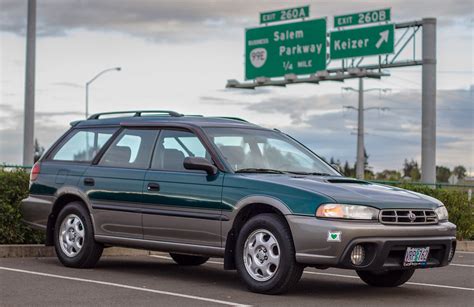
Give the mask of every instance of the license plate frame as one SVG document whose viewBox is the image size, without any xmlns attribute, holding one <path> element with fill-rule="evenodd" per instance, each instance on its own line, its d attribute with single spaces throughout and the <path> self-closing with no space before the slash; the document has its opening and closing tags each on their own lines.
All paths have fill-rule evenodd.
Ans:
<svg viewBox="0 0 474 307">
<path fill-rule="evenodd" d="M 428 259 L 430 248 L 429 246 L 425 247 L 407 247 L 404 258 L 403 265 L 404 266 L 415 266 L 426 265 L 426 263 Z"/>
</svg>

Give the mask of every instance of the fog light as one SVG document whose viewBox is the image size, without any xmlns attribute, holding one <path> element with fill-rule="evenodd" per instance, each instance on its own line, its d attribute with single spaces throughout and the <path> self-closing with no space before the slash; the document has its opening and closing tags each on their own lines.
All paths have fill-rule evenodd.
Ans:
<svg viewBox="0 0 474 307">
<path fill-rule="evenodd" d="M 352 264 L 359 266 L 360 265 L 364 262 L 365 258 L 365 253 L 366 255 L 365 248 L 361 245 L 356 245 L 353 249 L 351 253 L 351 260 Z"/>
<path fill-rule="evenodd" d="M 453 243 L 452 242 L 451 247 L 449 252 L 448 261 L 449 262 L 451 262 L 454 256 L 455 252 L 455 247 Z"/>
</svg>

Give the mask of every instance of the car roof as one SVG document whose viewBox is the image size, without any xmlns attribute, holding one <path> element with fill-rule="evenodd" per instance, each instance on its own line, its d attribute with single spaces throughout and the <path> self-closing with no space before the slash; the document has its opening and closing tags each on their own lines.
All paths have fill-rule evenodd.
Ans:
<svg viewBox="0 0 474 307">
<path fill-rule="evenodd" d="M 234 117 L 208 117 L 200 115 L 186 115 L 171 111 L 155 111 L 148 110 L 144 111 L 127 111 L 100 113 L 95 114 L 90 116 L 87 120 L 83 120 L 72 122 L 71 125 L 75 127 L 106 126 L 164 126 L 162 125 L 182 126 L 215 127 L 251 128 L 266 129 L 240 118 Z"/>
</svg>

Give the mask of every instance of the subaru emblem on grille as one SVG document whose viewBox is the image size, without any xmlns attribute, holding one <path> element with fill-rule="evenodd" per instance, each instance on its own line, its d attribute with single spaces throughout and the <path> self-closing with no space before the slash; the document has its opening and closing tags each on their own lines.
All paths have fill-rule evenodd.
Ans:
<svg viewBox="0 0 474 307">
<path fill-rule="evenodd" d="M 408 215 L 408 220 L 409 218 L 410 222 L 414 222 L 416 219 L 416 215 L 412 212 L 410 211 Z"/>
</svg>

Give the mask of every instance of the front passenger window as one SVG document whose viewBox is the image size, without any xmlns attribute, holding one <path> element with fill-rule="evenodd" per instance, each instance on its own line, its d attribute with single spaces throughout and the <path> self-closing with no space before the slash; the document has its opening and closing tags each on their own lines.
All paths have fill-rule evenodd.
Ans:
<svg viewBox="0 0 474 307">
<path fill-rule="evenodd" d="M 153 147 L 157 133 L 155 130 L 132 129 L 125 129 L 114 141 L 104 154 L 99 163 L 99 165 L 106 166 L 147 169 L 150 161 Z"/>
<path fill-rule="evenodd" d="M 200 157 L 205 158 L 211 161 L 210 156 L 197 136 L 190 132 L 174 130 L 163 130 L 157 143 L 152 163 L 152 169 L 176 171 L 186 171 L 183 165 L 184 159 L 187 157 Z"/>
</svg>

